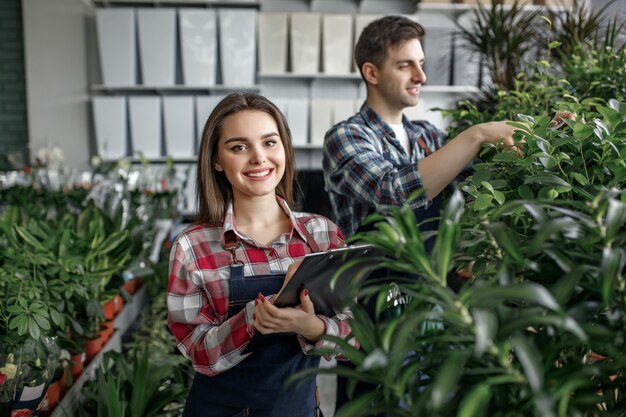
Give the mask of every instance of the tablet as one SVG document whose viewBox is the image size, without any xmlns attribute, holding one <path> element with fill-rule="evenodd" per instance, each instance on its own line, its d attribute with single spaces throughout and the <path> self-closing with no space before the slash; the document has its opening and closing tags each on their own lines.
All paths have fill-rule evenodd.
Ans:
<svg viewBox="0 0 626 417">
<path fill-rule="evenodd" d="M 332 317 L 338 313 L 345 305 L 350 297 L 355 295 L 350 289 L 368 276 L 372 266 L 376 266 L 381 252 L 372 245 L 355 245 L 323 252 L 307 254 L 299 267 L 288 283 L 277 295 L 273 304 L 279 307 L 292 307 L 300 304 L 300 292 L 306 288 L 315 307 L 316 314 Z M 339 272 L 342 267 L 351 261 L 355 261 L 352 265 Z"/>
<path fill-rule="evenodd" d="M 323 252 L 312 253 L 305 255 L 301 264 L 288 283 L 277 295 L 274 300 L 274 305 L 281 307 L 293 307 L 300 304 L 299 294 L 305 288 L 309 290 L 309 295 L 314 305 L 316 314 L 332 317 L 340 312 L 354 294 L 353 288 L 368 276 L 373 267 L 377 266 L 382 252 L 373 245 L 355 245 Z M 242 353 L 248 353 L 263 349 L 275 343 L 297 343 L 295 333 L 277 333 L 265 335 L 256 332 Z M 337 274 L 342 266 L 353 260 L 359 261 Z"/>
</svg>

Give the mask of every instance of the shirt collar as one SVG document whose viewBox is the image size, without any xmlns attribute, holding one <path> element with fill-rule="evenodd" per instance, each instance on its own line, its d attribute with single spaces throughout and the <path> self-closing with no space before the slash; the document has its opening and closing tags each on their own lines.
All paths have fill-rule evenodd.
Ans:
<svg viewBox="0 0 626 417">
<path fill-rule="evenodd" d="M 302 231 L 301 227 L 303 227 L 298 220 L 298 218 L 290 208 L 287 203 L 283 198 L 276 196 L 277 202 L 290 219 L 291 225 L 291 230 L 289 236 L 290 241 L 295 230 L 304 241 L 308 243 L 306 237 Z M 225 214 L 221 237 L 222 243 L 225 243 L 224 234 L 230 231 L 234 232 L 237 237 L 248 240 L 237 231 L 235 223 L 233 202 L 232 199 L 229 203 Z"/>
<path fill-rule="evenodd" d="M 387 136 L 394 136 L 393 130 L 368 104 L 365 100 L 360 110 L 360 113 L 368 126 L 374 130 L 382 133 Z M 410 139 L 413 134 L 418 134 L 418 131 L 405 114 L 402 114 L 402 124 L 407 131 Z"/>
</svg>

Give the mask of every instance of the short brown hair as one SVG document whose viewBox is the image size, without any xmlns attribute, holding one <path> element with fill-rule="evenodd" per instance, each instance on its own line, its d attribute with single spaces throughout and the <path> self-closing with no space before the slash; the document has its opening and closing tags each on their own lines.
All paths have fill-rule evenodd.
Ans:
<svg viewBox="0 0 626 417">
<path fill-rule="evenodd" d="M 217 156 L 218 144 L 224 119 L 231 115 L 244 111 L 261 111 L 270 115 L 276 122 L 285 153 L 285 172 L 276 189 L 276 194 L 285 199 L 289 206 L 293 208 L 293 183 L 295 174 L 294 161 L 295 160 L 290 131 L 284 115 L 270 100 L 258 94 L 237 92 L 229 94 L 217 105 L 208 118 L 204 127 L 198 156 L 196 189 L 198 206 L 197 224 L 217 224 L 222 223 L 227 208 L 233 197 L 232 187 L 224 173 L 216 170 L 215 165 Z"/>
<path fill-rule="evenodd" d="M 381 68 L 387 56 L 387 48 L 391 46 L 395 46 L 412 39 L 422 40 L 425 33 L 424 27 L 415 21 L 407 17 L 399 15 L 389 15 L 373 21 L 365 27 L 361 34 L 355 47 L 355 61 L 363 78 L 362 67 L 367 61 L 373 64 L 378 68 Z"/>
</svg>

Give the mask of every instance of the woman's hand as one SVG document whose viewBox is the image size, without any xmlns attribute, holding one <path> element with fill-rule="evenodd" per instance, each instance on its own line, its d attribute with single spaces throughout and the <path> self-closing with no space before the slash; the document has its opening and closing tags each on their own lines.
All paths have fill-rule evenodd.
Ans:
<svg viewBox="0 0 626 417">
<path fill-rule="evenodd" d="M 260 333 L 266 334 L 290 332 L 294 332 L 301 335 L 309 341 L 315 342 L 324 334 L 326 329 L 325 324 L 320 318 L 315 315 L 315 310 L 306 288 L 300 294 L 300 304 L 295 307 L 280 308 L 275 306 L 260 293 L 256 301 L 254 326 Z"/>
</svg>

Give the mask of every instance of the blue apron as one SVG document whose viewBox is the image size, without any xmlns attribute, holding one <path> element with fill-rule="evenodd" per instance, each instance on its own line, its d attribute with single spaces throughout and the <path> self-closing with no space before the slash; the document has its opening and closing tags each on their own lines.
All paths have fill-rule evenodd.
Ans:
<svg viewBox="0 0 626 417">
<path fill-rule="evenodd" d="M 253 353 L 231 369 L 211 377 L 196 372 L 182 417 L 229 417 L 234 416 L 267 417 L 314 417 L 318 415 L 319 409 L 316 392 L 316 382 L 314 377 L 286 386 L 285 381 L 292 375 L 298 371 L 319 366 L 320 357 L 305 355 L 295 335 L 281 335 L 280 341 Z M 282 286 L 286 274 L 259 275 L 245 277 L 242 264 L 236 260 L 233 249 L 229 249 L 233 255 L 233 263 L 230 268 L 231 273 L 229 283 L 230 294 L 228 317 L 232 317 L 243 309 L 248 302 L 256 299 L 259 292 L 263 294 L 276 294 Z"/>
</svg>

